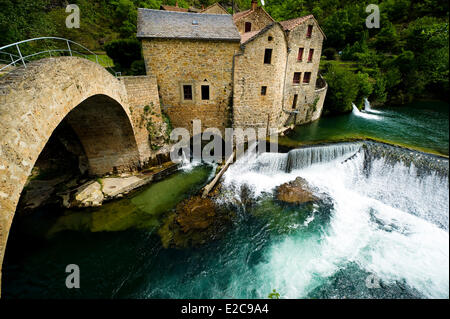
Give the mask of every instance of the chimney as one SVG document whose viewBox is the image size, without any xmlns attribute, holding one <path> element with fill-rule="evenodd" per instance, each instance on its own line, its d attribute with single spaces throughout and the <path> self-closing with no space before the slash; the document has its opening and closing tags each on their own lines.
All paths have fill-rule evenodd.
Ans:
<svg viewBox="0 0 450 319">
<path fill-rule="evenodd" d="M 256 10 L 257 6 L 258 8 L 258 4 L 257 0 L 252 0 L 251 5 L 251 10 Z"/>
<path fill-rule="evenodd" d="M 175 6 L 176 7 L 178 7 L 178 1 L 176 1 Z"/>
<path fill-rule="evenodd" d="M 204 9 L 204 5 L 202 3 L 201 8 L 203 11 Z"/>
</svg>

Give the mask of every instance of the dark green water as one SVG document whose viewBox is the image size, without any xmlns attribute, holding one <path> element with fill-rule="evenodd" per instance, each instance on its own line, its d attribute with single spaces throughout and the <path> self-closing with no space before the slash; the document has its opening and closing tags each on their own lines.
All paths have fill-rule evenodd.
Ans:
<svg viewBox="0 0 450 319">
<path fill-rule="evenodd" d="M 361 145 L 344 146 L 337 144 L 311 149 L 311 159 L 328 159 L 285 172 L 280 167 L 288 154 L 269 154 L 268 158 L 246 159 L 232 165 L 224 177 L 221 203 L 233 216 L 221 237 L 208 240 L 202 245 L 180 249 L 163 247 L 158 232 L 178 203 L 200 189 L 210 179 L 213 167 L 205 165 L 177 173 L 167 179 L 149 186 L 127 198 L 94 209 L 65 211 L 62 217 L 50 209 L 39 210 L 29 217 L 15 218 L 9 239 L 3 268 L 2 291 L 4 298 L 266 298 L 274 288 L 285 298 L 449 298 L 448 199 L 448 161 L 430 157 L 438 166 L 446 168 L 447 174 L 444 178 L 432 170 L 418 174 L 416 168 L 400 162 L 395 165 L 379 156 L 372 156 L 369 165 L 361 152 L 352 155 Z M 350 123 L 359 134 L 373 132 L 379 138 L 390 140 L 401 137 L 403 142 L 413 141 L 414 130 L 420 132 L 414 145 L 448 153 L 448 118 L 446 123 L 434 113 L 447 114 L 449 110 L 440 105 L 432 107 L 427 118 L 417 109 L 382 109 L 387 114 L 405 113 L 405 119 L 419 113 L 415 121 L 397 121 L 405 133 L 407 122 L 411 124 L 409 136 L 388 130 L 384 136 L 381 123 L 375 124 L 348 116 L 324 119 L 295 131 L 303 136 L 309 134 L 309 141 L 329 140 L 333 132 L 343 131 L 341 136 L 349 138 L 351 131 L 344 123 Z M 318 200 L 312 203 L 290 205 L 276 201 L 273 187 L 297 178 L 301 175 L 318 189 Z M 65 268 L 69 263 L 80 266 L 80 289 L 67 289 Z M 367 286 L 367 278 L 375 274 L 380 277 L 380 286 L 375 289 Z M 427 143 L 422 140 L 430 122 L 436 130 Z M 342 157 L 333 160 L 334 155 L 347 148 Z M 438 121 L 447 130 L 443 132 L 436 128 Z M 333 129 L 333 121 L 342 129 Z"/>
<path fill-rule="evenodd" d="M 296 127 L 293 133 L 288 136 L 279 139 L 280 143 L 291 146 L 321 142 L 337 141 L 350 139 L 371 138 L 421 150 L 445 155 L 449 155 L 449 105 L 442 102 L 416 102 L 406 106 L 377 108 L 371 111 L 331 117 L 322 118 L 310 124 Z"/>
</svg>

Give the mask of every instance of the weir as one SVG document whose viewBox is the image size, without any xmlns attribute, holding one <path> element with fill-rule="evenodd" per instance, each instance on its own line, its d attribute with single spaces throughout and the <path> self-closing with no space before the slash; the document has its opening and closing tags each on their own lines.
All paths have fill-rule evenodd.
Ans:
<svg viewBox="0 0 450 319">
<path fill-rule="evenodd" d="M 280 176 L 279 180 L 267 182 L 268 188 L 274 188 L 273 182 L 292 180 L 313 166 L 327 164 L 340 172 L 339 176 L 328 175 L 330 182 L 334 179 L 341 178 L 346 187 L 353 189 L 367 197 L 378 200 L 390 206 L 420 217 L 448 231 L 448 225 L 449 197 L 448 193 L 449 183 L 448 179 L 449 165 L 448 159 L 384 144 L 372 142 L 352 142 L 306 147 L 292 150 L 287 153 L 264 153 L 258 156 L 251 156 L 240 160 L 230 167 L 229 171 L 225 175 L 225 181 L 254 184 L 256 189 L 266 184 L 254 176 Z"/>
</svg>

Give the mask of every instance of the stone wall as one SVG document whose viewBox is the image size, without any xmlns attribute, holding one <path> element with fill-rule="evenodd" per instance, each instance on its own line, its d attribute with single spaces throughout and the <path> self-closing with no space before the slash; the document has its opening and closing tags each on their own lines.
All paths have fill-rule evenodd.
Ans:
<svg viewBox="0 0 450 319">
<path fill-rule="evenodd" d="M 285 116 L 282 111 L 283 99 L 284 72 L 286 64 L 286 58 L 287 46 L 283 30 L 279 24 L 274 24 L 255 38 L 247 42 L 243 46 L 243 53 L 235 57 L 234 84 L 233 103 L 234 127 L 260 127 L 281 128 L 280 116 Z M 272 49 L 272 55 L 271 64 L 264 64 L 265 49 Z M 266 94 L 262 96 L 262 87 L 266 86 Z"/>
<path fill-rule="evenodd" d="M 268 25 L 274 22 L 266 12 L 260 7 L 258 7 L 254 10 L 253 10 L 247 14 L 242 18 L 235 20 L 235 24 L 241 34 L 245 32 L 245 23 L 247 22 L 251 22 L 252 26 L 251 27 L 251 32 L 254 31 L 260 30 L 264 28 Z"/>
<path fill-rule="evenodd" d="M 155 152 L 149 146 L 149 133 L 147 127 L 149 120 L 159 135 L 164 134 L 164 124 L 162 118 L 158 88 L 156 78 L 154 75 L 147 75 L 145 76 L 125 76 L 117 78 L 125 85 L 128 97 L 128 105 L 130 109 L 131 118 L 134 124 L 134 126 L 139 128 L 139 132 L 136 137 L 141 154 L 143 154 L 146 159 L 153 157 Z"/>
<path fill-rule="evenodd" d="M 142 39 L 143 53 L 146 65 L 147 74 L 154 74 L 157 79 L 162 106 L 167 113 L 171 120 L 174 128 L 183 127 L 192 130 L 192 120 L 197 119 L 202 121 L 202 130 L 206 127 L 216 127 L 222 130 L 229 125 L 230 117 L 230 109 L 232 90 L 232 79 L 233 57 L 239 49 L 239 42 L 166 39 Z M 183 95 L 183 85 L 192 85 L 193 93 L 192 100 L 184 100 Z M 210 85 L 210 100 L 201 100 L 201 85 Z"/>
<path fill-rule="evenodd" d="M 286 82 L 284 96 L 284 110 L 296 110 L 299 112 L 296 116 L 296 124 L 303 124 L 311 121 L 313 110 L 310 108 L 314 105 L 315 97 L 315 87 L 318 74 L 322 48 L 322 43 L 324 38 L 315 19 L 311 18 L 287 33 L 289 50 L 288 57 L 288 62 L 286 70 Z M 301 72 L 300 84 L 293 84 L 294 72 Z M 303 84 L 305 72 L 311 72 L 311 76 L 309 84 Z M 311 38 L 306 38 L 308 25 L 313 25 L 313 30 Z M 304 48 L 303 57 L 303 61 L 297 61 L 299 48 Z M 314 49 L 314 53 L 312 62 L 307 62 L 310 49 Z M 297 95 L 297 105 L 293 107 L 294 95 Z"/>
<path fill-rule="evenodd" d="M 210 14 L 228 14 L 228 12 L 222 7 L 216 3 L 206 8 L 205 10 L 201 11 L 201 13 Z"/>
</svg>

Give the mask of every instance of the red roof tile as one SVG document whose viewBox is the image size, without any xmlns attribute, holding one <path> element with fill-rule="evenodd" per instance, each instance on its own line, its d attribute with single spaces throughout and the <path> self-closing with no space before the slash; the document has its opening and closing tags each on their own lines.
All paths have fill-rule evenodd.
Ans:
<svg viewBox="0 0 450 319">
<path fill-rule="evenodd" d="M 167 11 L 171 11 L 184 12 L 188 12 L 188 9 L 175 6 L 161 5 L 160 8 Z"/>
<path fill-rule="evenodd" d="M 290 31 L 296 27 L 296 26 L 300 25 L 306 21 L 311 18 L 313 18 L 313 15 L 307 15 L 307 16 L 296 18 L 280 22 L 280 23 L 285 31 Z"/>
</svg>

